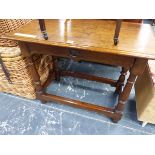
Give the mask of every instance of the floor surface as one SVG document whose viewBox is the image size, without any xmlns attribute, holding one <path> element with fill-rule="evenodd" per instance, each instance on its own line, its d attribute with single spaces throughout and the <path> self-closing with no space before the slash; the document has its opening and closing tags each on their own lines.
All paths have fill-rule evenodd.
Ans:
<svg viewBox="0 0 155 155">
<path fill-rule="evenodd" d="M 113 123 L 110 119 L 102 115 L 92 112 L 71 107 L 64 105 L 59 104 L 52 102 L 46 104 L 42 104 L 37 100 L 30 100 L 12 95 L 3 93 L 0 93 L 0 134 L 5 135 L 42 135 L 46 134 L 53 135 L 142 135 L 155 134 L 155 125 L 148 124 L 144 127 L 141 127 L 141 123 L 137 119 L 135 104 L 135 100 L 134 89 L 133 89 L 130 96 L 125 108 L 124 115 L 121 120 L 117 123 Z M 48 92 L 52 92 L 54 94 L 72 98 L 73 99 L 77 99 L 83 101 L 91 102 L 93 104 L 113 106 L 116 102 L 117 96 L 114 92 L 114 88 L 113 88 L 108 85 L 81 79 L 69 77 L 62 77 L 60 82 L 53 82 L 47 89 Z M 68 70 L 74 70 L 84 72 L 95 75 L 109 77 L 117 80 L 120 73 L 120 68 L 116 68 L 109 66 L 103 66 L 103 65 L 85 62 L 77 62 L 69 61 L 64 59 L 60 61 L 60 68 L 64 68 Z"/>
</svg>

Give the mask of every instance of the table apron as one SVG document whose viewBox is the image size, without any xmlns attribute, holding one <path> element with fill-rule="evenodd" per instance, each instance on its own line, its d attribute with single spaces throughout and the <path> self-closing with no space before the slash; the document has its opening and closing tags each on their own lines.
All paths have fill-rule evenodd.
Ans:
<svg viewBox="0 0 155 155">
<path fill-rule="evenodd" d="M 26 43 L 27 48 L 28 47 L 32 54 L 36 53 L 37 54 L 42 54 L 55 56 L 60 57 L 69 58 L 78 61 L 87 61 L 94 62 L 98 63 L 111 65 L 118 66 L 122 66 L 127 68 L 131 68 L 133 66 L 135 59 L 135 58 L 125 56 L 110 54 L 100 52 L 96 52 L 84 50 L 77 49 L 71 48 L 61 47 L 46 45 L 37 44 L 33 43 Z"/>
</svg>

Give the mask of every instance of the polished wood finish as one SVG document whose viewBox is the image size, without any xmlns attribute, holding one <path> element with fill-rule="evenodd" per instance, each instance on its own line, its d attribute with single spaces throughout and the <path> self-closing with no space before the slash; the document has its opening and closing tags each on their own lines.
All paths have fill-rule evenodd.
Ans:
<svg viewBox="0 0 155 155">
<path fill-rule="evenodd" d="M 114 46 L 113 42 L 113 38 L 116 22 L 108 20 L 45 20 L 46 24 L 46 29 L 48 33 L 48 40 L 45 40 L 42 36 L 42 34 L 39 27 L 38 20 L 34 20 L 14 32 L 10 33 L 2 38 L 7 38 L 15 40 L 41 44 L 53 46 L 73 48 L 83 50 L 87 50 L 93 53 L 94 52 L 106 53 L 116 55 L 120 55 L 134 57 L 146 58 L 151 59 L 155 59 L 155 52 L 154 48 L 155 40 L 155 35 L 152 28 L 150 24 L 142 24 L 127 22 L 122 22 L 121 30 L 119 35 L 120 40 L 118 45 Z M 33 36 L 21 36 L 21 34 L 30 34 Z"/>
<path fill-rule="evenodd" d="M 32 54 L 33 53 L 42 53 L 55 56 L 61 57 L 68 58 L 78 61 L 88 61 L 100 63 L 117 66 L 124 66 L 128 68 L 132 67 L 134 60 L 134 58 L 132 57 L 128 57 L 128 59 L 126 59 L 126 56 L 119 55 L 119 58 L 118 55 L 110 54 L 106 53 L 94 52 L 86 50 L 81 50 L 73 48 L 62 47 L 46 45 L 38 44 L 34 43 L 30 43 L 26 46 L 28 46 Z"/>
<path fill-rule="evenodd" d="M 43 99 L 48 101 L 52 101 L 51 100 L 56 102 L 69 105 L 80 108 L 89 110 L 98 112 L 109 116 L 110 117 L 114 117 L 113 114 L 114 114 L 114 110 L 111 108 L 100 106 L 91 104 L 84 102 L 71 99 L 70 99 L 63 97 L 49 94 L 45 93 L 45 94 L 40 96 L 41 101 Z"/>
<path fill-rule="evenodd" d="M 116 25 L 114 37 L 113 40 L 114 38 L 114 45 L 117 45 L 119 41 L 118 39 L 120 31 L 122 21 L 123 20 L 119 19 L 117 20 L 116 21 Z M 43 32 L 43 37 L 44 37 L 46 41 L 48 38 L 46 30 L 45 21 L 44 19 L 40 19 L 39 22 L 40 27 L 42 34 Z"/>
<path fill-rule="evenodd" d="M 53 101 L 69 105 L 76 107 L 93 111 L 100 113 L 112 118 L 113 122 L 118 122 L 122 117 L 125 104 L 128 98 L 133 85 L 137 77 L 142 73 L 145 68 L 148 59 L 155 59 L 155 40 L 154 35 L 149 25 L 145 25 L 123 22 L 120 34 L 121 42 L 116 46 L 114 46 L 111 39 L 112 34 L 114 34 L 115 24 L 113 21 L 94 20 L 46 20 L 47 30 L 49 35 L 49 39 L 45 40 L 40 36 L 40 32 L 35 21 L 13 33 L 8 34 L 7 37 L 8 39 L 12 39 L 20 41 L 20 47 L 23 53 L 28 59 L 28 60 L 31 65 L 31 71 L 34 82 L 36 88 L 37 98 L 44 102 L 49 101 Z M 52 55 L 54 61 L 53 65 L 54 69 L 52 75 L 52 79 L 60 80 L 60 76 L 71 76 L 99 82 L 103 82 L 111 85 L 116 87 L 116 92 L 119 92 L 118 102 L 113 108 L 107 107 L 99 106 L 84 102 L 70 99 L 59 96 L 48 94 L 44 91 L 45 86 L 41 86 L 39 79 L 39 76 L 36 72 L 35 66 L 33 62 L 31 57 L 34 53 Z M 57 62 L 59 57 L 63 57 L 71 59 L 78 61 L 88 61 L 117 66 L 121 66 L 122 68 L 121 74 L 117 81 L 115 80 L 88 75 L 81 73 L 66 71 L 61 71 L 58 66 Z M 129 71 L 129 77 L 126 84 L 124 84 L 126 72 Z M 18 34 L 27 34 L 31 34 L 24 37 Z M 49 79 L 50 82 L 50 76 Z"/>
<path fill-rule="evenodd" d="M 136 59 L 134 64 L 130 71 L 130 74 L 126 84 L 124 88 L 123 87 L 123 91 L 120 94 L 118 101 L 118 103 L 115 108 L 115 109 L 118 113 L 122 113 L 122 112 L 124 109 L 125 104 L 130 94 L 132 87 L 133 86 L 138 75 L 142 74 L 144 70 L 147 63 L 147 59 Z M 118 122 L 121 118 L 122 117 L 118 118 L 120 117 L 116 118 L 113 119 L 114 122 Z"/>
</svg>

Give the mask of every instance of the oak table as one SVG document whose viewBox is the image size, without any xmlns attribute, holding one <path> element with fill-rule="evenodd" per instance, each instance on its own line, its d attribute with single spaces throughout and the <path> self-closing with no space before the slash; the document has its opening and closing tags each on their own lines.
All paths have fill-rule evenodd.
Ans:
<svg viewBox="0 0 155 155">
<path fill-rule="evenodd" d="M 147 63 L 148 59 L 155 59 L 155 34 L 154 34 L 151 26 L 147 24 L 140 24 L 134 23 L 122 22 L 122 25 L 119 37 L 119 43 L 116 47 L 113 43 L 113 38 L 115 27 L 115 21 L 101 20 L 45 20 L 46 24 L 46 28 L 48 35 L 48 40 L 45 40 L 42 36 L 38 22 L 38 20 L 34 20 L 21 28 L 13 32 L 8 34 L 4 38 L 15 40 L 19 41 L 19 45 L 24 56 L 26 56 L 28 59 L 33 79 L 36 89 L 37 99 L 39 99 L 43 102 L 52 101 L 73 106 L 76 107 L 93 111 L 103 114 L 111 118 L 113 122 L 117 122 L 121 119 L 126 102 L 130 94 L 131 89 L 134 84 L 136 80 L 137 76 L 141 75 L 144 70 Z M 49 82 L 54 79 L 59 80 L 61 76 L 71 76 L 85 79 L 109 84 L 114 87 L 116 87 L 116 92 L 118 92 L 118 103 L 112 108 L 108 107 L 100 106 L 55 95 L 46 93 L 45 89 Z M 121 66 L 122 70 L 117 80 L 110 79 L 88 75 L 83 73 L 67 71 L 59 69 L 57 63 L 59 57 L 62 57 L 72 59 L 76 61 L 87 61 L 116 66 Z M 41 85 L 39 76 L 34 65 L 32 57 L 33 53 L 39 54 L 52 55 L 54 63 L 53 64 L 54 69 L 51 72 L 49 78 L 45 84 Z M 129 76 L 127 80 L 126 84 L 124 84 L 125 76 L 129 70 Z"/>
</svg>

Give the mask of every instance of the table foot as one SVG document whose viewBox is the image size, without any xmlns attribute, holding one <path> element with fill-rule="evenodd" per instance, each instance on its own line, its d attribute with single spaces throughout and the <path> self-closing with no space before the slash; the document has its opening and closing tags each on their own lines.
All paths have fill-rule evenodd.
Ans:
<svg viewBox="0 0 155 155">
<path fill-rule="evenodd" d="M 113 123 L 118 123 L 121 118 L 113 118 L 111 119 Z"/>
<path fill-rule="evenodd" d="M 116 123 L 121 120 L 123 113 L 124 112 L 117 111 L 115 107 L 114 112 L 114 117 L 111 118 L 112 122 L 115 123 Z"/>
</svg>

